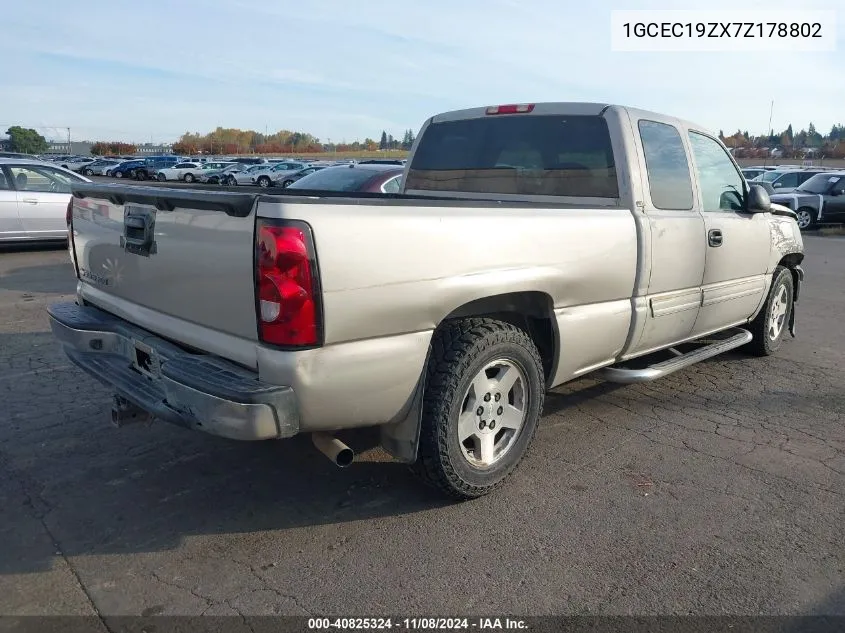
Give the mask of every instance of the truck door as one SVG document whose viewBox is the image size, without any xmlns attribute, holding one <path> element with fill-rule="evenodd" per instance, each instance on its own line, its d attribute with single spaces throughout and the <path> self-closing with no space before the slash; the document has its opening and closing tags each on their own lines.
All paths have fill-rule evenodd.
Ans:
<svg viewBox="0 0 845 633">
<path fill-rule="evenodd" d="M 638 355 L 676 343 L 689 337 L 698 316 L 701 302 L 701 285 L 705 261 L 705 237 L 704 222 L 694 194 L 692 173 L 686 147 L 679 129 L 671 123 L 640 119 L 632 122 L 642 177 L 642 209 L 645 216 L 644 241 L 646 272 L 649 276 L 644 305 L 638 305 L 638 311 L 644 314 L 640 333 L 635 332 L 627 356 Z"/>
<path fill-rule="evenodd" d="M 691 130 L 688 134 L 698 185 L 701 208 L 706 230 L 706 250 L 704 276 L 702 283 L 702 305 L 692 333 L 702 335 L 744 322 L 754 314 L 768 288 L 768 269 L 771 250 L 771 237 L 768 214 L 750 214 L 743 211 L 743 179 L 737 167 L 725 149 L 714 137 Z"/>
</svg>

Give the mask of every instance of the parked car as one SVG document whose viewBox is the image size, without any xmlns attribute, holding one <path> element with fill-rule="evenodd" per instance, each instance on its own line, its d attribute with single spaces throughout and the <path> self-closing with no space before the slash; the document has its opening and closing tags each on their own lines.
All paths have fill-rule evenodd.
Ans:
<svg viewBox="0 0 845 633">
<path fill-rule="evenodd" d="M 245 171 L 251 166 L 241 163 L 229 163 L 226 167 L 215 169 L 204 170 L 200 175 L 199 179 L 201 183 L 210 184 L 227 184 L 227 177 L 234 174 Z"/>
<path fill-rule="evenodd" d="M 168 168 L 182 162 L 178 156 L 165 155 L 161 156 L 148 157 L 143 159 L 143 164 L 135 169 L 135 178 L 139 180 L 144 180 L 156 178 L 157 174 L 160 170 Z"/>
<path fill-rule="evenodd" d="M 302 169 L 298 170 L 278 172 L 275 176 L 271 186 L 280 186 L 286 188 L 303 177 L 331 166 L 332 165 L 310 165 Z"/>
<path fill-rule="evenodd" d="M 741 170 L 743 175 L 747 180 L 751 180 L 756 178 L 767 171 L 761 168 L 744 168 Z"/>
<path fill-rule="evenodd" d="M 800 169 L 798 170 L 791 170 L 783 172 L 776 178 L 768 182 L 774 191 L 780 193 L 789 193 L 814 176 L 825 171 L 821 169 Z M 772 173 L 779 173 L 777 172 L 769 172 Z"/>
<path fill-rule="evenodd" d="M 137 170 L 143 167 L 145 163 L 144 159 L 134 159 L 125 161 L 112 168 L 106 170 L 106 175 L 112 177 L 120 179 L 125 178 L 135 178 Z"/>
<path fill-rule="evenodd" d="M 280 162 L 273 165 L 265 165 L 258 170 L 252 173 L 252 183 L 264 188 L 272 186 L 274 181 L 278 180 L 279 174 L 291 173 L 295 171 L 299 171 L 307 167 L 306 163 L 298 162 Z"/>
<path fill-rule="evenodd" d="M 96 159 L 83 157 L 78 157 L 70 160 L 62 161 L 59 163 L 62 168 L 76 172 L 81 173 L 84 168 L 94 162 Z"/>
<path fill-rule="evenodd" d="M 48 162 L 14 158 L 0 158 L 0 240 L 13 242 L 66 240 L 68 236 L 67 213 L 70 200 L 72 183 L 91 183 L 87 178 Z"/>
<path fill-rule="evenodd" d="M 122 161 L 105 159 L 100 159 L 86 165 L 80 172 L 85 176 L 90 177 L 96 175 L 100 176 L 105 175 L 106 171 L 115 167 Z"/>
<path fill-rule="evenodd" d="M 170 180 L 177 181 L 194 182 L 202 171 L 203 167 L 201 163 L 193 162 L 179 162 L 170 167 L 159 169 L 156 175 L 157 180 L 162 182 Z"/>
<path fill-rule="evenodd" d="M 289 185 L 286 189 L 293 190 L 305 189 L 325 191 L 348 192 L 399 193 L 403 169 L 389 164 L 363 164 L 359 163 L 354 165 L 329 167 L 303 177 Z"/>
<path fill-rule="evenodd" d="M 241 163 L 247 165 L 252 165 L 263 164 L 267 162 L 266 158 L 246 157 L 238 157 L 240 156 L 229 159 L 233 162 Z"/>
<path fill-rule="evenodd" d="M 77 300 L 49 307 L 51 328 L 73 362 L 116 392 L 111 418 L 118 426 L 156 419 L 239 440 L 279 439 L 310 432 L 315 445 L 338 465 L 349 465 L 354 455 L 333 433 L 344 428 L 379 426 L 384 448 L 430 483 L 455 498 L 481 497 L 501 484 L 519 463 L 535 435 L 546 390 L 593 372 L 608 382 L 635 383 L 653 380 L 742 345 L 755 355 L 772 355 L 794 329 L 794 305 L 802 280 L 803 241 L 792 211 L 772 204 L 762 188 L 747 185 L 735 161 L 716 135 L 695 124 L 660 114 L 605 104 L 546 103 L 475 108 L 437 115 L 423 124 L 396 199 L 358 191 L 372 178 L 399 177 L 395 167 L 377 164 L 326 168 L 272 194 L 75 184 L 71 223 L 78 278 Z M 115 222 L 91 220 L 92 209 L 102 209 Z M 313 192 L 314 180 L 333 191 Z"/>
<path fill-rule="evenodd" d="M 258 164 L 256 165 L 243 165 L 244 169 L 237 171 L 232 171 L 228 173 L 224 184 L 229 186 L 244 185 L 254 185 L 256 174 L 262 173 L 267 171 L 271 168 L 271 164 Z"/>
<path fill-rule="evenodd" d="M 788 207 L 796 212 L 799 229 L 806 230 L 813 229 L 822 224 L 837 223 L 845 223 L 845 170 L 819 173 L 804 182 L 791 193 L 778 193 L 771 196 L 772 202 Z"/>
</svg>

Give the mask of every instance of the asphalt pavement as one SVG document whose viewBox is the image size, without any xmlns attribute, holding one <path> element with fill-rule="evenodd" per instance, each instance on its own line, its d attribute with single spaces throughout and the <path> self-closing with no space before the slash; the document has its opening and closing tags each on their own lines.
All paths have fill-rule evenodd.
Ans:
<svg viewBox="0 0 845 633">
<path fill-rule="evenodd" d="M 797 333 L 774 358 L 759 359 L 732 352 L 651 384 L 623 386 L 582 378 L 551 393 L 531 454 L 502 489 L 482 499 L 458 504 L 445 501 L 374 447 L 373 434 L 364 432 L 343 436 L 359 453 L 360 462 L 339 471 L 303 438 L 275 443 L 237 443 L 165 425 L 116 429 L 109 423 L 110 393 L 69 363 L 50 336 L 45 306 L 73 297 L 75 282 L 65 249 L 0 250 L 0 614 L 218 614 L 365 615 L 394 614 L 845 614 L 845 550 L 842 525 L 845 488 L 845 238 L 806 237 L 806 282 L 797 313 Z"/>
</svg>

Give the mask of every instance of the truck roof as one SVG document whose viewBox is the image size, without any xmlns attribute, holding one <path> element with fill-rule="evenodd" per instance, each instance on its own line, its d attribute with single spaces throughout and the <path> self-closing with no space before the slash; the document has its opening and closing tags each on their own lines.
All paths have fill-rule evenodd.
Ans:
<svg viewBox="0 0 845 633">
<path fill-rule="evenodd" d="M 654 112 L 616 104 L 592 102 L 532 102 L 533 109 L 530 113 L 508 114 L 503 116 L 548 115 L 570 115 L 599 116 L 609 109 L 627 112 L 637 118 L 644 118 L 661 122 L 672 123 L 677 126 L 690 128 L 705 131 L 710 128 L 691 121 Z M 446 112 L 436 115 L 429 120 L 433 123 L 486 117 L 489 105 Z"/>
</svg>

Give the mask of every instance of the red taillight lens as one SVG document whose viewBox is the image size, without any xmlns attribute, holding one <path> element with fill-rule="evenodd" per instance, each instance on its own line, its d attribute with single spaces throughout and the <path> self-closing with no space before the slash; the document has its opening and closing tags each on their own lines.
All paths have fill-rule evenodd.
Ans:
<svg viewBox="0 0 845 633">
<path fill-rule="evenodd" d="M 256 271 L 257 313 L 260 341 L 285 346 L 305 346 L 320 344 L 321 326 L 320 301 L 314 249 L 310 228 L 305 223 L 288 221 L 258 220 L 256 235 Z"/>
<path fill-rule="evenodd" d="M 533 112 L 534 104 L 506 104 L 508 105 L 491 106 L 486 109 L 486 115 L 506 114 L 527 113 Z"/>
</svg>

